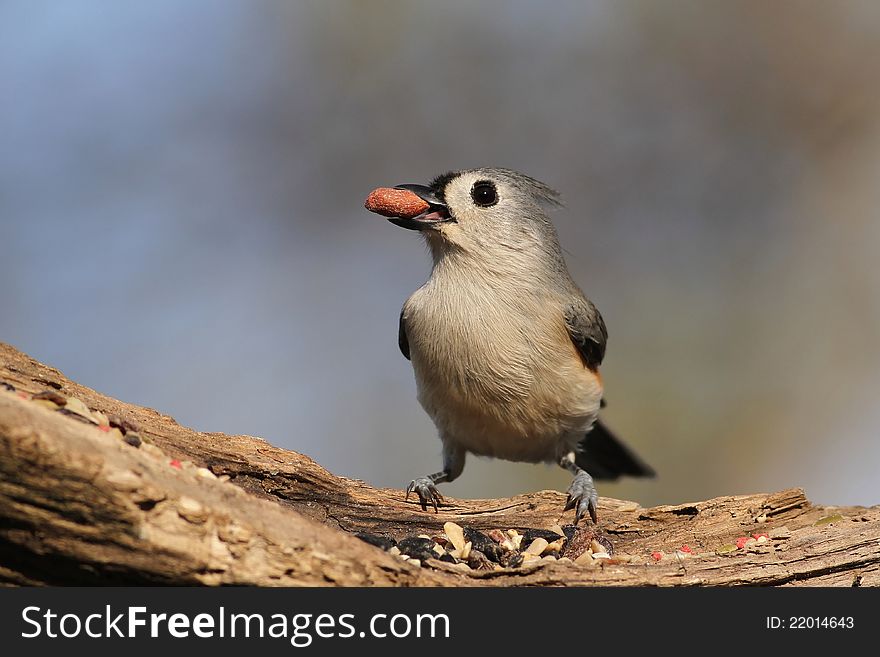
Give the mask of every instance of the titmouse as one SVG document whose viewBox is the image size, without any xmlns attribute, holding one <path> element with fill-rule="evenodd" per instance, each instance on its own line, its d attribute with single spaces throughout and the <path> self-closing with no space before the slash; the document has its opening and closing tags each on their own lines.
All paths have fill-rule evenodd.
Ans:
<svg viewBox="0 0 880 657">
<path fill-rule="evenodd" d="M 595 523 L 598 495 L 592 479 L 615 479 L 622 475 L 651 476 L 655 473 L 596 418 L 603 403 L 603 386 L 599 368 L 605 353 L 607 333 L 601 314 L 573 281 L 564 262 L 556 231 L 543 208 L 559 205 L 558 194 L 542 182 L 507 168 L 479 168 L 446 173 L 425 186 L 409 184 L 374 190 L 365 203 L 366 208 L 386 216 L 395 225 L 419 231 L 426 241 L 434 263 L 429 280 L 406 300 L 399 318 L 399 349 L 413 365 L 419 401 L 437 427 L 443 447 L 443 471 L 411 481 L 406 494 L 417 493 L 423 509 L 443 502 L 436 484 L 453 481 L 462 473 L 467 453 L 525 462 L 555 462 L 573 474 L 565 510 L 575 508 L 575 523 L 588 513 Z"/>
</svg>

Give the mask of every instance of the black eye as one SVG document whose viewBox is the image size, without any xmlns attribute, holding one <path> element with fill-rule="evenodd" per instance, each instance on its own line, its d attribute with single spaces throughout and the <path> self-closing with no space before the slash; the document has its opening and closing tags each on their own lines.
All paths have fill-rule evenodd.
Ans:
<svg viewBox="0 0 880 657">
<path fill-rule="evenodd" d="M 495 205 L 498 201 L 497 191 L 494 184 L 488 181 L 477 181 L 474 185 L 471 191 L 471 197 L 476 205 L 482 207 L 489 207 Z"/>
</svg>

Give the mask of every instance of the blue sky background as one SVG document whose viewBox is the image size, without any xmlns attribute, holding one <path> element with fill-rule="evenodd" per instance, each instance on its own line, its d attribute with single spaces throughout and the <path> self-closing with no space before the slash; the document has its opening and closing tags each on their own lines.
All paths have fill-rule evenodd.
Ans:
<svg viewBox="0 0 880 657">
<path fill-rule="evenodd" d="M 880 450 L 880 186 L 879 6 L 871 2 L 735 3 L 666 2 L 474 3 L 207 0 L 118 3 L 5 1 L 0 14 L 0 338 L 91 387 L 127 401 L 154 407 L 199 430 L 252 434 L 310 455 L 332 471 L 383 486 L 401 486 L 441 465 L 434 428 L 418 405 L 410 366 L 396 350 L 397 316 L 403 301 L 429 274 L 428 258 L 417 237 L 362 210 L 363 198 L 374 187 L 427 180 L 448 169 L 487 165 L 518 168 L 561 190 L 567 206 L 554 215 L 573 275 L 604 314 L 611 334 L 605 368 L 608 422 L 659 470 L 658 480 L 602 485 L 600 493 L 657 504 L 802 485 L 816 502 L 844 504 L 880 504 L 876 473 Z M 568 475 L 557 468 L 471 459 L 461 479 L 445 489 L 454 496 L 487 497 L 568 485 Z"/>
</svg>

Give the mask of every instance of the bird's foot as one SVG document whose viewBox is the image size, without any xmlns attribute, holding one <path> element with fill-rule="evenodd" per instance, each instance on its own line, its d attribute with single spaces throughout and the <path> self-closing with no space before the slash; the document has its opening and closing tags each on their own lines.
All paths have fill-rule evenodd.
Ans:
<svg viewBox="0 0 880 657">
<path fill-rule="evenodd" d="M 575 476 L 567 491 L 568 497 L 564 510 L 576 509 L 575 524 L 588 512 L 594 524 L 597 522 L 597 515 L 596 511 L 598 502 L 598 494 L 592 478 L 586 471 L 580 470 Z"/>
<path fill-rule="evenodd" d="M 421 477 L 412 481 L 407 488 L 406 493 L 405 501 L 408 500 L 411 493 L 415 492 L 419 497 L 422 509 L 427 512 L 427 504 L 429 503 L 433 506 L 435 513 L 438 512 L 438 505 L 443 504 L 443 498 L 438 490 L 434 481 L 431 477 Z"/>
</svg>

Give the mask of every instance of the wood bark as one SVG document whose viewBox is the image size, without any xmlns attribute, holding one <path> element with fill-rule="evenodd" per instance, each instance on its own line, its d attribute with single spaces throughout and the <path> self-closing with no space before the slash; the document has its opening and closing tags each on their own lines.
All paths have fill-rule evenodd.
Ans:
<svg viewBox="0 0 880 657">
<path fill-rule="evenodd" d="M 394 538 L 438 534 L 447 520 L 475 529 L 546 529 L 572 522 L 572 512 L 562 513 L 564 494 L 550 490 L 496 500 L 448 500 L 438 513 L 425 512 L 398 489 L 377 489 L 359 481 L 333 475 L 306 456 L 272 446 L 257 437 L 198 432 L 178 425 L 170 416 L 108 397 L 67 379 L 59 372 L 0 342 L 0 583 L 15 585 L 136 584 L 405 586 L 774 585 L 867 586 L 880 584 L 880 507 L 824 507 L 811 504 L 799 488 L 767 494 L 732 495 L 693 503 L 644 508 L 633 502 L 601 498 L 597 531 L 612 541 L 613 556 L 587 565 L 539 560 L 514 568 L 465 571 L 434 559 L 417 566 L 355 537 L 358 532 Z M 71 397 L 140 435 L 144 442 L 136 447 L 122 439 L 122 433 L 78 416 Z M 745 538 L 757 534 L 768 538 L 742 545 Z"/>
</svg>

